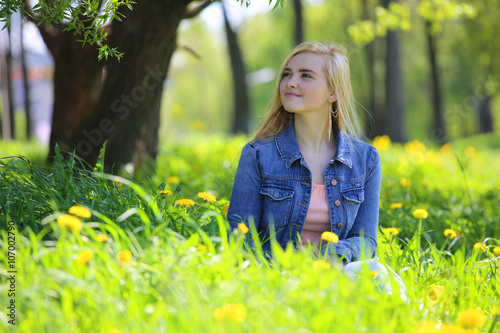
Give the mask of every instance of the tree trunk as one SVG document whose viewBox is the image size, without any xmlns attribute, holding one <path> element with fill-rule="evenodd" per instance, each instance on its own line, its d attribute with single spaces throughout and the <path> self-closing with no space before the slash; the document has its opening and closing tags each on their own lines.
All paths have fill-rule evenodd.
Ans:
<svg viewBox="0 0 500 333">
<path fill-rule="evenodd" d="M 297 45 L 303 42 L 304 41 L 303 24 L 302 5 L 301 0 L 293 0 L 294 9 L 295 17 L 295 44 Z"/>
<path fill-rule="evenodd" d="M 21 63 L 23 75 L 24 97 L 24 107 L 26 122 L 26 138 L 29 140 L 32 136 L 32 125 L 31 112 L 30 93 L 30 89 L 29 78 L 24 49 L 23 34 L 24 21 L 21 18 L 20 27 L 20 39 Z"/>
<path fill-rule="evenodd" d="M 382 135 L 385 134 L 384 129 L 384 125 L 386 122 L 386 116 L 384 112 L 384 108 L 379 108 L 377 104 L 375 65 L 376 54 L 375 53 L 375 39 L 365 46 L 365 53 L 367 62 L 369 93 L 369 111 L 371 111 L 373 118 L 368 119 L 365 123 L 365 128 L 366 136 L 371 139 L 378 135 Z M 366 20 L 370 19 L 369 14 L 368 0 L 363 0 L 362 7 L 362 19 Z"/>
<path fill-rule="evenodd" d="M 393 141 L 398 142 L 402 142 L 406 141 L 405 117 L 405 109 L 403 93 L 404 89 L 403 85 L 402 74 L 400 63 L 399 48 L 399 39 L 397 31 L 388 30 L 386 36 L 386 75 L 385 84 L 386 90 L 385 94 L 386 100 L 387 122 L 386 132 Z M 384 7 L 388 8 L 390 2 L 397 2 L 390 0 L 383 0 Z"/>
<path fill-rule="evenodd" d="M 432 91 L 432 99 L 434 119 L 433 129 L 431 135 L 434 138 L 442 145 L 447 142 L 446 127 L 442 105 L 442 98 L 439 71 L 437 63 L 437 52 L 436 39 L 431 32 L 431 22 L 426 21 L 426 32 L 428 44 L 429 56 L 429 60 L 431 67 Z"/>
<path fill-rule="evenodd" d="M 248 89 L 245 78 L 246 76 L 246 72 L 241 50 L 238 43 L 236 34 L 233 30 L 229 23 L 223 2 L 221 1 L 225 25 L 226 34 L 232 71 L 232 75 L 234 90 L 234 117 L 231 131 L 234 135 L 240 132 L 249 133 L 250 113 L 250 101 L 248 93 Z"/>
<path fill-rule="evenodd" d="M 43 24 L 39 26 L 41 34 L 54 59 L 54 101 L 49 151 L 48 158 L 51 162 L 55 154 L 54 150 L 56 143 L 64 150 L 72 151 L 74 147 L 69 142 L 69 138 L 76 128 L 91 112 L 98 98 L 101 85 L 104 62 L 97 59 L 98 51 L 95 46 L 87 44 L 83 46 L 71 32 L 63 31 L 59 28 Z"/>
<path fill-rule="evenodd" d="M 11 75 L 12 63 L 12 59 L 10 37 L 10 29 L 7 27 L 6 39 L 3 43 L 1 58 L 2 92 L 2 131 L 3 139 L 6 140 L 15 139 L 14 113 L 14 102 Z"/>
<path fill-rule="evenodd" d="M 480 132 L 483 133 L 493 132 L 493 119 L 491 109 L 491 95 L 487 94 L 483 96 L 479 103 L 478 115 L 479 113 L 479 124 Z"/>
<path fill-rule="evenodd" d="M 177 29 L 189 1 L 161 0 L 143 0 L 136 3 L 131 11 L 125 8 L 123 21 L 113 20 L 111 27 L 112 33 L 109 41 L 110 47 L 116 47 L 125 54 L 121 60 L 111 59 L 107 67 L 107 74 L 103 83 L 100 96 L 89 117 L 73 132 L 69 141 L 70 146 L 76 150 L 78 155 L 92 165 L 96 162 L 103 144 L 107 139 L 105 163 L 108 166 L 118 166 L 132 161 L 136 150 L 140 155 L 155 158 L 157 153 L 158 133 L 160 104 L 163 91 L 163 84 L 176 43 Z"/>
</svg>

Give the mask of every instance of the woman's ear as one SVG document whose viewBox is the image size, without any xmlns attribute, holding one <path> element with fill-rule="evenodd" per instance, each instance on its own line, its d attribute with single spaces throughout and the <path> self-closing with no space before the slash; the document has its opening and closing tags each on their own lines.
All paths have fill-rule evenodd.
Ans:
<svg viewBox="0 0 500 333">
<path fill-rule="evenodd" d="M 337 100 L 336 96 L 334 92 L 331 92 L 328 99 L 329 101 L 333 101 L 331 103 L 335 102 Z"/>
</svg>

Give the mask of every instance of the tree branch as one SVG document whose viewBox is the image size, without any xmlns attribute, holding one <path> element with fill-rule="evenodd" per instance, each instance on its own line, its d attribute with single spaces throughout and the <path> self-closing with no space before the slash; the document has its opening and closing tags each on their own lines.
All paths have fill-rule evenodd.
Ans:
<svg viewBox="0 0 500 333">
<path fill-rule="evenodd" d="M 199 60 L 201 59 L 201 57 L 195 50 L 190 47 L 186 45 L 177 45 L 176 48 L 178 49 L 182 49 L 186 51 L 193 56 Z"/>
<path fill-rule="evenodd" d="M 24 11 L 28 14 L 24 16 L 27 20 L 37 25 L 38 25 L 39 21 L 32 11 L 30 3 L 30 0 L 26 0 L 24 3 Z"/>
<path fill-rule="evenodd" d="M 206 1 L 199 5 L 195 6 L 191 6 L 188 8 L 186 10 L 183 16 L 183 19 L 188 19 L 192 18 L 196 16 L 204 9 L 214 2 L 214 0 L 206 0 Z"/>
</svg>

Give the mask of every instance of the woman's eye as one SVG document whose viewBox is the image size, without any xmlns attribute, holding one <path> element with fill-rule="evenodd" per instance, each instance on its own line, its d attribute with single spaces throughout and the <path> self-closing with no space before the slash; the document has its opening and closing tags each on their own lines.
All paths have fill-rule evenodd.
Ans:
<svg viewBox="0 0 500 333">
<path fill-rule="evenodd" d="M 285 72 L 282 74 L 282 78 L 286 77 L 291 76 L 291 74 L 287 72 Z"/>
<path fill-rule="evenodd" d="M 312 76 L 308 74 L 304 73 L 303 72 L 302 77 L 307 78 L 312 78 Z"/>
</svg>

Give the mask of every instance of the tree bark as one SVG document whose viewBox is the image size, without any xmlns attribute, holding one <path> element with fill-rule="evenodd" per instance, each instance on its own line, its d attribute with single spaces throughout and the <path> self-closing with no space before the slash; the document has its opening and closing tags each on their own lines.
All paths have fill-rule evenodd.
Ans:
<svg viewBox="0 0 500 333">
<path fill-rule="evenodd" d="M 432 23 L 426 20 L 426 32 L 428 44 L 429 60 L 431 67 L 432 93 L 433 116 L 434 121 L 431 136 L 436 139 L 442 145 L 447 142 L 446 127 L 443 111 L 442 102 L 442 97 L 439 70 L 437 63 L 437 53 L 436 38 L 432 35 L 431 30 Z"/>
<path fill-rule="evenodd" d="M 21 63 L 23 75 L 24 97 L 24 107 L 26 122 L 26 137 L 28 140 L 32 138 L 32 127 L 31 110 L 30 93 L 30 89 L 29 78 L 24 49 L 23 35 L 23 31 L 24 23 L 21 19 L 20 26 L 20 39 Z"/>
<path fill-rule="evenodd" d="M 87 44 L 83 46 L 71 32 L 64 31 L 59 27 L 42 24 L 39 28 L 43 38 L 54 59 L 54 100 L 48 161 L 52 161 L 56 142 L 64 150 L 72 151 L 74 147 L 69 143 L 69 138 L 76 128 L 91 112 L 98 98 L 101 85 L 104 62 L 99 62 L 97 57 L 98 51 L 95 46 Z"/>
<path fill-rule="evenodd" d="M 229 23 L 223 2 L 221 1 L 224 19 L 226 35 L 227 39 L 232 72 L 232 77 L 234 89 L 234 116 L 231 131 L 234 135 L 240 132 L 249 133 L 250 113 L 250 101 L 246 79 L 246 71 L 241 50 L 239 46 L 236 33 L 233 30 Z"/>
<path fill-rule="evenodd" d="M 10 34 L 10 29 L 7 27 L 7 41 L 3 41 L 4 50 L 2 49 L 1 59 L 2 87 L 2 135 L 4 140 L 15 139 L 14 112 L 14 103 L 12 83 L 11 77 L 12 63 L 11 43 Z"/>
<path fill-rule="evenodd" d="M 132 161 L 136 151 L 139 155 L 139 159 L 146 157 L 156 158 L 157 152 L 160 104 L 163 91 L 163 83 L 166 77 L 170 60 L 176 45 L 177 28 L 183 16 L 189 1 L 161 0 L 143 0 L 136 3 L 132 11 L 124 9 L 125 18 L 121 21 L 113 20 L 111 27 L 112 33 L 109 41 L 110 47 L 116 47 L 125 54 L 121 60 L 111 59 L 108 64 L 106 77 L 103 83 L 99 98 L 90 115 L 72 134 L 69 140 L 70 147 L 74 148 L 79 156 L 92 165 L 96 162 L 103 144 L 107 139 L 105 163 L 108 167 L 121 165 Z"/>
<path fill-rule="evenodd" d="M 369 119 L 365 122 L 365 132 L 367 137 L 371 139 L 378 135 L 385 135 L 384 126 L 386 122 L 386 116 L 384 112 L 384 108 L 379 108 L 377 102 L 376 85 L 375 62 L 376 56 L 375 51 L 375 39 L 365 46 L 364 50 L 365 50 L 368 74 L 369 102 L 369 110 L 374 117 Z M 366 20 L 370 19 L 369 14 L 368 0 L 363 0 L 362 7 L 362 19 Z"/>
<path fill-rule="evenodd" d="M 399 46 L 399 39 L 397 31 L 388 30 L 386 36 L 386 75 L 385 84 L 386 90 L 385 94 L 386 100 L 387 122 L 386 132 L 393 141 L 398 142 L 403 142 L 407 139 L 405 123 L 405 109 L 403 92 L 404 90 L 400 63 Z M 383 4 L 385 8 L 389 7 L 390 2 L 397 2 L 392 0 L 383 0 Z"/>
<path fill-rule="evenodd" d="M 478 115 L 479 113 L 479 128 L 481 133 L 484 133 L 493 132 L 493 119 L 491 109 L 491 95 L 487 94 L 483 96 L 479 103 Z"/>
<path fill-rule="evenodd" d="M 294 9 L 295 17 L 295 35 L 294 33 L 295 41 L 296 46 L 304 41 L 303 22 L 303 16 L 302 5 L 301 0 L 293 0 Z"/>
</svg>

